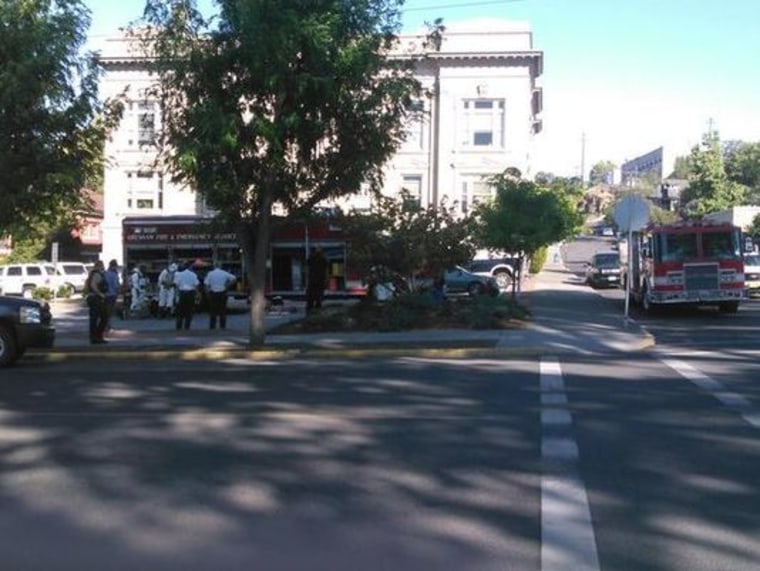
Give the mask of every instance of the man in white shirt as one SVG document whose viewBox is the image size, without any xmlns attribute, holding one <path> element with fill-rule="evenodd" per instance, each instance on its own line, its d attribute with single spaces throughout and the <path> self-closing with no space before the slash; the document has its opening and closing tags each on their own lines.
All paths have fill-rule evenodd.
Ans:
<svg viewBox="0 0 760 571">
<path fill-rule="evenodd" d="M 227 293 L 229 288 L 237 279 L 234 275 L 221 268 L 219 263 L 216 263 L 214 269 L 207 274 L 204 280 L 204 284 L 208 298 L 209 308 L 209 329 L 215 329 L 218 318 L 220 328 L 225 330 L 226 326 L 227 306 Z"/>
<path fill-rule="evenodd" d="M 198 277 L 191 269 L 189 263 L 183 263 L 180 270 L 174 274 L 174 284 L 178 294 L 178 301 L 176 309 L 176 319 L 175 324 L 177 330 L 184 329 L 189 331 L 194 313 L 197 288 L 200 284 Z"/>
</svg>

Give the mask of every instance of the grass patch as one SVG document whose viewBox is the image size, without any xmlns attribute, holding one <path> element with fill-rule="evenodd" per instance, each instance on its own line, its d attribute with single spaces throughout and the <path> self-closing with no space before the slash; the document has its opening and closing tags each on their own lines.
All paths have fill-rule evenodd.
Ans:
<svg viewBox="0 0 760 571">
<path fill-rule="evenodd" d="M 327 306 L 310 314 L 300 321 L 283 324 L 271 332 L 277 334 L 365 331 L 390 332 L 417 329 L 505 329 L 514 328 L 531 316 L 529 310 L 507 296 L 484 296 L 455 298 L 439 301 L 428 293 L 402 295 L 382 304 L 365 299 L 353 304 Z"/>
</svg>

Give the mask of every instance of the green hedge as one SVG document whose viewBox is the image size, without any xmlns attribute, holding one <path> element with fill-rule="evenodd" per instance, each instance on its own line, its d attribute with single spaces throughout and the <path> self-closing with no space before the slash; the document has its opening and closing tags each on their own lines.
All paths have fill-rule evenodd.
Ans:
<svg viewBox="0 0 760 571">
<path fill-rule="evenodd" d="M 530 260 L 529 271 L 530 274 L 534 275 L 540 272 L 543 268 L 548 258 L 548 247 L 541 247 L 533 253 Z"/>
</svg>

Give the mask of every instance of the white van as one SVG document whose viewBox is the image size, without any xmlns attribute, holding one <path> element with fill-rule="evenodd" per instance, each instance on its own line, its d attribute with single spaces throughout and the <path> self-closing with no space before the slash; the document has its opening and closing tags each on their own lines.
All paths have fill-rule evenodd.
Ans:
<svg viewBox="0 0 760 571">
<path fill-rule="evenodd" d="M 66 287 L 70 289 L 75 293 L 81 293 L 84 288 L 85 282 L 89 272 L 85 264 L 80 262 L 58 262 L 56 266 L 56 277 L 57 287 Z"/>
<path fill-rule="evenodd" d="M 54 290 L 57 286 L 55 265 L 47 262 L 36 262 L 34 263 L 13 263 L 0 266 L 0 294 L 20 296 L 27 298 L 32 298 L 34 289 L 44 287 Z"/>
</svg>

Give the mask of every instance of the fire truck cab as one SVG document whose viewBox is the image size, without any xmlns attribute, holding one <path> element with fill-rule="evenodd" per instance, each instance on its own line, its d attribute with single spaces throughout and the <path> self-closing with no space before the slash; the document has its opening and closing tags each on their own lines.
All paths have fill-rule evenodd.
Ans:
<svg viewBox="0 0 760 571">
<path fill-rule="evenodd" d="M 629 300 L 648 312 L 667 305 L 693 305 L 715 306 L 723 313 L 735 313 L 738 309 L 740 301 L 746 298 L 742 250 L 743 244 L 741 228 L 728 224 L 715 224 L 700 222 L 662 225 L 651 225 L 641 231 L 632 233 L 632 240 L 621 254 L 621 287 L 627 290 L 630 280 Z"/>
</svg>

